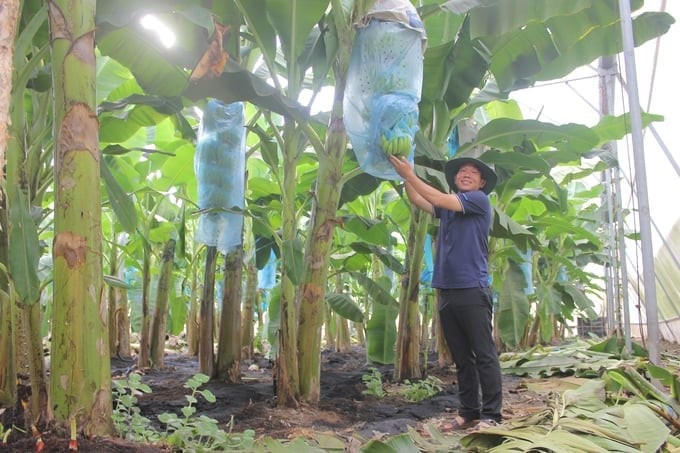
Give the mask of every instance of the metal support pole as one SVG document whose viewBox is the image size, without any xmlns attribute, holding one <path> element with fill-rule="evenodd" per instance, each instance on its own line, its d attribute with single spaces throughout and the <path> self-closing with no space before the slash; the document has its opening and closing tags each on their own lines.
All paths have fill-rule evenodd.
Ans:
<svg viewBox="0 0 680 453">
<path fill-rule="evenodd" d="M 650 212 L 642 131 L 641 109 L 639 99 L 634 50 L 634 42 L 630 4 L 629 0 L 619 0 L 619 4 L 623 41 L 623 50 L 626 72 L 632 134 L 635 175 L 637 183 L 636 188 L 638 203 L 644 287 L 644 300 L 646 309 L 648 348 L 650 362 L 659 365 L 659 336 L 658 315 L 652 239 L 650 219 Z"/>
<path fill-rule="evenodd" d="M 611 336 L 616 329 L 616 315 L 620 302 L 616 289 L 618 288 L 618 271 L 619 267 L 616 243 L 616 220 L 613 214 L 621 209 L 615 205 L 615 196 L 612 178 L 613 169 L 607 168 L 602 174 L 605 190 L 601 200 L 606 210 L 606 228 L 608 229 L 606 249 L 608 261 L 605 265 L 605 279 L 606 295 L 605 306 L 607 335 Z M 600 100 L 599 111 L 601 117 L 611 115 L 614 110 L 614 79 L 612 74 L 617 66 L 613 56 L 604 56 L 599 59 L 599 86 Z M 615 150 L 615 142 L 609 142 L 608 146 Z"/>
<path fill-rule="evenodd" d="M 614 172 L 614 178 L 616 189 L 615 194 L 616 200 L 616 204 L 619 208 L 617 212 L 618 230 L 618 238 L 619 260 L 621 267 L 621 280 L 619 289 L 622 296 L 622 302 L 624 321 L 624 329 L 625 347 L 628 354 L 632 354 L 631 330 L 629 296 L 628 291 L 629 285 L 627 267 L 625 237 L 621 190 L 621 172 L 617 167 Z M 618 155 L 617 147 L 614 142 L 614 149 Z"/>
</svg>

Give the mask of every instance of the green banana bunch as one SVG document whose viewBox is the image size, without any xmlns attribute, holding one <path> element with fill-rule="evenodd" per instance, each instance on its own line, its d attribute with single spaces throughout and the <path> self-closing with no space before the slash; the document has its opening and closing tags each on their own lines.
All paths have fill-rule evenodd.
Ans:
<svg viewBox="0 0 680 453">
<path fill-rule="evenodd" d="M 380 145 L 387 155 L 394 155 L 398 157 L 407 157 L 410 153 L 412 144 L 410 137 L 406 136 L 395 137 L 390 140 L 383 134 L 380 141 Z"/>
</svg>

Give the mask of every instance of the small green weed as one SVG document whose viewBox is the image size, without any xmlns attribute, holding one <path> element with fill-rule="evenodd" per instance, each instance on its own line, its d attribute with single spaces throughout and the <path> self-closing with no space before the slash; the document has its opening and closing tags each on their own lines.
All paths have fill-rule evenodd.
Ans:
<svg viewBox="0 0 680 453">
<path fill-rule="evenodd" d="M 6 446 L 8 443 L 10 435 L 14 432 L 24 433 L 25 434 L 24 430 L 18 427 L 13 424 L 11 426 L 7 427 L 0 422 L 0 446 Z M 0 416 L 6 411 L 6 408 L 0 408 Z"/>
<path fill-rule="evenodd" d="M 172 413 L 164 413 L 158 416 L 159 421 L 166 426 L 165 436 L 170 445 L 177 448 L 186 449 L 190 446 L 200 446 L 208 450 L 213 443 L 224 444 L 227 440 L 227 434 L 219 428 L 216 420 L 202 415 L 195 418 L 196 409 L 195 405 L 198 401 L 197 395 L 201 395 L 207 402 L 214 403 L 216 399 L 213 393 L 208 390 L 199 390 L 201 386 L 209 381 L 209 376 L 199 373 L 192 377 L 183 385 L 192 392 L 185 396 L 187 403 L 181 410 L 182 416 Z"/>
<path fill-rule="evenodd" d="M 141 393 L 151 393 L 150 387 L 142 383 L 139 375 L 133 374 L 126 380 L 114 381 L 114 404 L 113 419 L 115 428 L 122 438 L 140 442 L 165 443 L 179 451 L 228 451 L 241 450 L 250 451 L 255 445 L 255 432 L 249 429 L 241 433 L 232 433 L 233 417 L 230 422 L 228 433 L 219 427 L 217 420 L 202 415 L 196 416 L 196 404 L 200 395 L 210 403 L 217 402 L 214 394 L 206 389 L 199 388 L 209 381 L 209 376 L 199 373 L 190 378 L 183 386 L 191 391 L 185 396 L 187 403 L 181 410 L 181 414 L 165 413 L 159 415 L 158 420 L 165 425 L 165 431 L 161 432 L 154 428 L 150 420 L 142 416 L 137 405 L 137 396 Z"/>
<path fill-rule="evenodd" d="M 362 394 L 370 395 L 374 396 L 378 398 L 383 398 L 386 394 L 386 393 L 383 387 L 382 376 L 379 370 L 374 367 L 370 368 L 371 373 L 362 375 L 362 381 L 366 383 L 367 390 L 362 391 Z"/>
<path fill-rule="evenodd" d="M 10 434 L 11 434 L 13 428 L 9 428 L 5 429 L 4 425 L 0 424 L 0 445 L 6 445 Z"/>
<path fill-rule="evenodd" d="M 404 384 L 405 388 L 400 392 L 407 401 L 412 402 L 417 402 L 437 394 L 443 389 L 443 382 L 435 376 L 428 376 L 427 378 L 419 381 L 411 382 L 405 379 Z"/>
<path fill-rule="evenodd" d="M 154 429 L 150 420 L 142 415 L 140 410 L 137 406 L 137 396 L 143 393 L 151 393 L 151 388 L 147 385 L 142 383 L 140 375 L 132 373 L 126 380 L 113 380 L 113 409 L 112 418 L 116 431 L 122 438 L 138 442 L 155 442 L 160 440 L 160 434 Z"/>
<path fill-rule="evenodd" d="M 7 440 L 12 430 L 11 428 L 5 429 L 4 425 L 0 422 L 0 445 L 5 445 L 7 444 Z M 0 408 L 0 415 L 5 412 L 5 408 Z"/>
</svg>

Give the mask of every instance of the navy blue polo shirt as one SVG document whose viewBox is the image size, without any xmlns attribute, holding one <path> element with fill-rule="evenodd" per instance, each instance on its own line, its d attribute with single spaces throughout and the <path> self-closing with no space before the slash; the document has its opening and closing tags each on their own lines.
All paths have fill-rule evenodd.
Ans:
<svg viewBox="0 0 680 453">
<path fill-rule="evenodd" d="M 468 192 L 460 192 L 456 194 L 459 198 L 463 207 L 462 213 L 435 207 L 434 214 L 440 221 L 436 253 L 434 259 L 434 270 L 432 282 L 432 287 L 443 289 L 458 289 L 489 286 L 488 269 L 488 240 L 491 223 L 491 206 L 488 196 L 480 190 Z"/>
</svg>

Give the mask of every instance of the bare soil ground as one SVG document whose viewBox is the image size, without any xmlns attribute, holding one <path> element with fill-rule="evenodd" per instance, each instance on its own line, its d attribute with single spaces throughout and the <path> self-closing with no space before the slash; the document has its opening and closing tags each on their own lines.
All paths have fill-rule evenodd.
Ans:
<svg viewBox="0 0 680 453">
<path fill-rule="evenodd" d="M 210 403 L 199 397 L 196 415 L 205 415 L 218 420 L 222 429 L 236 433 L 253 429 L 256 439 L 267 437 L 278 439 L 309 438 L 315 433 L 328 433 L 359 445 L 372 439 L 383 439 L 408 431 L 410 426 L 427 438 L 426 425 L 441 426 L 455 414 L 459 404 L 454 367 L 439 367 L 434 355 L 430 356 L 424 376 L 437 376 L 445 385 L 441 392 L 420 402 L 408 402 L 395 391 L 388 391 L 388 396 L 380 398 L 364 394 L 366 386 L 362 378 L 373 367 L 378 369 L 388 390 L 399 388 L 392 381 L 393 367 L 368 364 L 364 350 L 358 348 L 349 353 L 327 352 L 322 353 L 320 403 L 317 407 L 303 406 L 294 409 L 277 407 L 271 362 L 260 356 L 242 362 L 241 383 L 233 385 L 213 380 L 204 386 L 215 395 L 217 402 Z M 152 393 L 140 396 L 138 405 L 143 416 L 157 423 L 158 414 L 172 412 L 179 413 L 190 391 L 183 385 L 199 370 L 197 358 L 174 352 L 166 357 L 164 369 L 140 371 L 136 369 L 134 360 L 112 359 L 112 378 L 118 379 L 140 372 L 143 382 L 151 387 Z M 535 392 L 537 380 L 504 375 L 504 418 L 522 417 L 546 408 L 550 388 L 557 388 L 561 377 L 538 380 L 545 391 Z M 117 452 L 135 453 L 170 452 L 170 448 L 166 446 L 127 442 L 117 438 L 79 439 L 78 446 L 80 452 L 112 453 Z M 0 452 L 36 452 L 36 439 L 26 432 L 21 411 L 4 410 L 0 415 L 0 423 L 5 429 L 14 426 L 25 430 L 13 429 L 6 445 L 0 444 Z M 68 452 L 68 436 L 53 432 L 47 427 L 40 427 L 44 444 L 43 452 Z M 665 356 L 677 361 L 680 357 L 680 344 L 663 342 L 660 349 Z"/>
<path fill-rule="evenodd" d="M 349 353 L 326 352 L 322 353 L 321 396 L 318 407 L 303 406 L 293 409 L 277 407 L 270 361 L 260 356 L 242 362 L 242 383 L 228 384 L 213 380 L 204 386 L 217 397 L 216 403 L 210 403 L 199 397 L 196 415 L 205 415 L 217 419 L 224 431 L 240 432 L 253 429 L 256 439 L 267 436 L 277 439 L 290 439 L 307 436 L 316 432 L 330 433 L 343 439 L 365 441 L 376 438 L 382 439 L 408 431 L 409 426 L 427 435 L 423 428 L 425 424 L 440 426 L 454 415 L 459 405 L 454 367 L 438 367 L 435 355 L 430 357 L 426 372 L 426 376 L 436 376 L 445 384 L 443 390 L 436 395 L 419 402 L 409 402 L 396 392 L 388 392 L 388 396 L 379 399 L 362 393 L 367 388 L 362 379 L 374 367 L 381 371 L 383 382 L 389 387 L 395 388 L 396 384 L 391 383 L 393 367 L 368 364 L 363 349 L 356 349 Z M 148 370 L 142 373 L 142 382 L 151 386 L 152 393 L 140 396 L 138 405 L 143 416 L 155 422 L 159 414 L 170 412 L 178 413 L 186 403 L 185 395 L 190 391 L 183 384 L 199 370 L 197 358 L 181 354 L 169 354 L 165 360 L 165 367 L 160 370 Z M 508 418 L 520 417 L 545 408 L 547 396 L 528 390 L 524 379 L 505 375 L 504 380 L 504 416 Z M 120 439 L 78 439 L 79 452 L 157 452 L 170 451 L 169 447 L 127 442 Z M 36 451 L 35 438 L 17 431 L 10 436 L 8 444 L 0 447 L 0 451 L 19 452 Z M 68 438 L 54 433 L 43 426 L 42 439 L 45 444 L 44 452 L 68 452 Z M 133 362 L 116 359 L 112 361 L 113 378 L 120 378 L 137 371 Z M 23 419 L 20 414 L 5 413 L 0 418 L 2 426 L 20 425 Z"/>
</svg>

